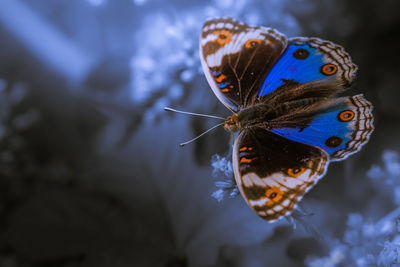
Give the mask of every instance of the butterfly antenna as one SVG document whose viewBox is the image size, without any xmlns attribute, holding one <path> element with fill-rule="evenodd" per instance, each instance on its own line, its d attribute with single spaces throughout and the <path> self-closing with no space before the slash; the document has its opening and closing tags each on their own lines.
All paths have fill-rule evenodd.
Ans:
<svg viewBox="0 0 400 267">
<path fill-rule="evenodd" d="M 167 107 L 165 107 L 164 110 L 167 111 L 179 113 L 191 115 L 196 116 L 206 117 L 211 118 L 223 120 L 225 120 L 225 118 L 211 115 L 195 113 L 183 111 L 178 110 Z"/>
<path fill-rule="evenodd" d="M 218 124 L 209 129 L 196 137 L 186 142 L 179 144 L 180 147 L 182 147 L 196 140 L 202 136 L 213 130 L 218 127 L 224 125 L 224 121 L 223 123 Z"/>
</svg>

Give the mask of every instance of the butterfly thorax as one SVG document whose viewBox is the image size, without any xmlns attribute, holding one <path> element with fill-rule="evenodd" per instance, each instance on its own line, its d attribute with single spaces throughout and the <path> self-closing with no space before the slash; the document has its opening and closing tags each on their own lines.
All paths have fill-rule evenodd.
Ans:
<svg viewBox="0 0 400 267">
<path fill-rule="evenodd" d="M 257 105 L 241 109 L 238 113 L 234 113 L 232 116 L 228 117 L 225 121 L 224 127 L 226 130 L 235 132 L 242 129 L 250 127 L 258 126 L 264 128 L 268 128 L 268 119 L 272 119 L 271 109 L 268 105 L 263 104 Z"/>
</svg>

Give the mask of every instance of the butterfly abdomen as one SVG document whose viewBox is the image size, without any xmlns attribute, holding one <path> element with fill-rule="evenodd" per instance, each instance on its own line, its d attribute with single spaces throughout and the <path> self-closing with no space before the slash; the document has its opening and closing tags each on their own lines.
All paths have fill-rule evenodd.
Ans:
<svg viewBox="0 0 400 267">
<path fill-rule="evenodd" d="M 238 114 L 238 123 L 239 129 L 242 129 L 252 127 L 260 127 L 269 130 L 274 128 L 287 127 L 306 127 L 315 115 L 318 109 L 317 107 L 327 101 L 323 98 L 307 98 L 303 99 L 295 100 L 282 103 L 276 103 L 268 102 L 248 107 L 239 111 Z"/>
</svg>

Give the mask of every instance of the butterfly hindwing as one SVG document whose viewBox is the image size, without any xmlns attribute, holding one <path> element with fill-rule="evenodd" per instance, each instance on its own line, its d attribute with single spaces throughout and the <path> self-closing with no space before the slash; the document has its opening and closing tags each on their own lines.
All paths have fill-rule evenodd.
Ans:
<svg viewBox="0 0 400 267">
<path fill-rule="evenodd" d="M 214 92 L 220 101 L 231 110 L 236 112 L 242 107 L 247 105 L 251 100 L 250 98 L 256 96 L 265 77 L 269 71 L 285 49 L 287 44 L 286 37 L 274 29 L 261 27 L 252 27 L 233 20 L 229 18 L 209 19 L 203 27 L 200 39 L 200 49 L 202 66 L 208 81 Z"/>
<path fill-rule="evenodd" d="M 362 94 L 351 97 L 344 97 L 332 99 L 323 105 L 320 112 L 313 118 L 307 127 L 287 128 L 272 129 L 271 131 L 283 137 L 309 145 L 318 147 L 324 150 L 330 155 L 330 159 L 334 161 L 342 160 L 355 153 L 360 150 L 363 145 L 368 142 L 370 136 L 373 130 L 372 104 L 365 99 Z"/>
<path fill-rule="evenodd" d="M 331 83 L 333 79 L 338 88 L 342 89 L 349 86 L 353 82 L 358 67 L 352 62 L 348 53 L 340 46 L 331 42 L 317 38 L 307 38 L 299 37 L 297 38 L 291 38 L 285 51 L 268 74 L 262 84 L 258 93 L 258 97 L 262 100 L 262 97 L 285 85 L 288 81 L 301 84 L 316 81 Z M 337 93 L 333 89 L 332 94 Z"/>
<path fill-rule="evenodd" d="M 260 216 L 268 221 L 273 221 L 289 214 L 296 208 L 296 204 L 300 201 L 304 194 L 315 184 L 317 180 L 323 176 L 329 163 L 327 154 L 318 148 L 292 141 L 258 127 L 251 127 L 253 128 L 243 130 L 235 140 L 233 155 L 233 162 L 235 178 L 242 195 L 251 208 Z"/>
</svg>

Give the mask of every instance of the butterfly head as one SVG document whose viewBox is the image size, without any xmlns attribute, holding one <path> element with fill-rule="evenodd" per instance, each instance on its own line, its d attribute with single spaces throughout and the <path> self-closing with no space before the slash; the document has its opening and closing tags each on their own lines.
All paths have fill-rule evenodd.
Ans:
<svg viewBox="0 0 400 267">
<path fill-rule="evenodd" d="M 240 126 L 238 116 L 235 112 L 233 115 L 227 118 L 226 119 L 224 124 L 224 128 L 229 131 L 234 132 L 238 131 L 240 128 Z"/>
</svg>

